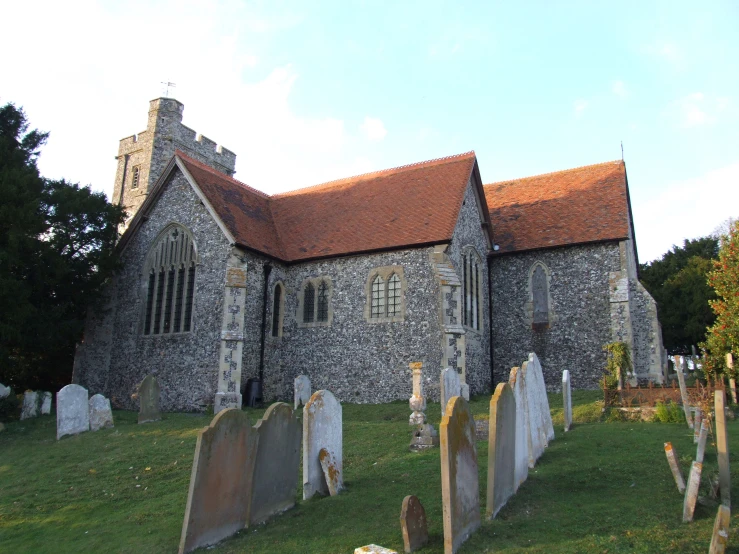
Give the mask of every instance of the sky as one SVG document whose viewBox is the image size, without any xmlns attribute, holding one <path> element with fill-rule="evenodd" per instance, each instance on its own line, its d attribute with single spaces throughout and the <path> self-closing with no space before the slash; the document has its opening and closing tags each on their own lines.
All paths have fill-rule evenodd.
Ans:
<svg viewBox="0 0 739 554">
<path fill-rule="evenodd" d="M 87 184 L 111 197 L 119 139 L 145 130 L 149 100 L 165 95 L 164 81 L 177 84 L 168 94 L 185 104 L 183 123 L 238 154 L 235 178 L 270 194 L 367 172 L 475 150 L 485 184 L 619 159 L 623 143 L 640 262 L 652 261 L 683 240 L 707 235 L 728 218 L 739 216 L 739 5 L 734 1 L 602 2 L 324 1 L 94 1 L 42 2 L 29 0 L 4 4 L 0 49 L 5 53 L 0 71 L 0 104 L 10 102 L 23 107 L 32 127 L 51 132 L 38 163 L 43 176 Z"/>
</svg>

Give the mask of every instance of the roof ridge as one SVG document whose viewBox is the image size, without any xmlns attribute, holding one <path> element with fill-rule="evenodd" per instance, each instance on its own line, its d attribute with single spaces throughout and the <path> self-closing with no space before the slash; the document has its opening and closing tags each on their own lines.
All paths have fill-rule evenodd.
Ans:
<svg viewBox="0 0 739 554">
<path fill-rule="evenodd" d="M 612 160 L 610 161 L 585 165 L 567 169 L 532 175 L 524 177 L 509 179 L 489 183 L 482 185 L 485 187 L 509 183 L 547 176 L 570 172 L 588 168 L 590 168 L 612 164 L 624 164 L 624 160 Z"/>
<path fill-rule="evenodd" d="M 194 164 L 200 168 L 211 173 L 220 178 L 226 179 L 234 184 L 243 187 L 249 191 L 255 193 L 264 198 L 270 199 L 271 196 L 232 177 L 200 161 L 195 159 L 188 155 L 180 149 L 176 149 L 175 155 L 184 158 L 189 162 Z"/>
<path fill-rule="evenodd" d="M 381 176 L 390 174 L 401 171 L 419 167 L 426 167 L 443 161 L 455 159 L 461 159 L 475 155 L 475 151 L 471 150 L 463 153 L 431 159 L 425 161 L 402 165 L 391 168 L 364 173 L 307 186 L 275 194 L 270 197 L 277 198 L 288 196 L 295 194 L 322 187 L 330 187 L 355 180 L 372 176 Z"/>
</svg>

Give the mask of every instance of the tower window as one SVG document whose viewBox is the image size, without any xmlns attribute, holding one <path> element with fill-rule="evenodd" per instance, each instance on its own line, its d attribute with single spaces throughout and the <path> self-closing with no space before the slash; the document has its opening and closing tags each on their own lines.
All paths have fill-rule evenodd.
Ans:
<svg viewBox="0 0 739 554">
<path fill-rule="evenodd" d="M 131 188 L 134 189 L 138 188 L 139 184 L 140 170 L 140 166 L 135 166 L 132 170 L 132 183 Z"/>
</svg>

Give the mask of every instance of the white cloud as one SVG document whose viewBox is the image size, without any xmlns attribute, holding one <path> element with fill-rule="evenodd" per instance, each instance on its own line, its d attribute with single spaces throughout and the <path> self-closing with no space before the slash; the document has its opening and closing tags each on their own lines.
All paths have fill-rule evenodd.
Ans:
<svg viewBox="0 0 739 554">
<path fill-rule="evenodd" d="M 583 99 L 577 99 L 573 104 L 574 111 L 576 116 L 581 116 L 583 112 L 588 108 L 589 102 Z"/>
<path fill-rule="evenodd" d="M 717 122 L 717 114 L 725 109 L 729 104 L 728 98 L 722 97 L 718 98 L 714 97 L 708 97 L 701 92 L 695 92 L 672 102 L 667 109 L 668 117 L 674 120 L 679 127 L 688 128 L 710 124 Z"/>
<path fill-rule="evenodd" d="M 360 128 L 361 131 L 365 136 L 368 139 L 375 142 L 380 141 L 387 135 L 387 131 L 383 123 L 380 119 L 367 116 Z"/>
<path fill-rule="evenodd" d="M 612 86 L 612 90 L 614 94 L 621 97 L 625 97 L 628 93 L 626 88 L 624 82 L 620 80 L 615 80 Z"/>
<path fill-rule="evenodd" d="M 680 47 L 672 41 L 668 40 L 655 39 L 653 42 L 645 46 L 645 51 L 651 56 L 676 68 L 681 68 L 684 60 L 684 55 Z"/>
</svg>

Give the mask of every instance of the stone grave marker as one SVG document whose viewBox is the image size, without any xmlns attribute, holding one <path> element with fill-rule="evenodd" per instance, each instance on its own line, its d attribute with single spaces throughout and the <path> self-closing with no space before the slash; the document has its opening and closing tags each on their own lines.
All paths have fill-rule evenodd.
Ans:
<svg viewBox="0 0 739 554">
<path fill-rule="evenodd" d="M 76 434 L 88 431 L 90 427 L 89 418 L 88 391 L 84 388 L 75 384 L 71 384 L 64 387 L 58 392 L 56 397 L 57 419 L 57 440 L 66 435 Z"/>
<path fill-rule="evenodd" d="M 297 410 L 301 405 L 305 405 L 311 397 L 311 383 L 308 377 L 304 375 L 300 375 L 294 379 L 294 410 Z"/>
<path fill-rule="evenodd" d="M 725 415 L 725 395 L 723 390 L 716 390 L 714 394 L 715 402 L 715 428 L 716 442 L 718 453 L 719 477 L 721 499 L 721 503 L 730 508 L 730 477 L 729 456 L 728 439 Z"/>
<path fill-rule="evenodd" d="M 679 466 L 677 453 L 671 443 L 672 442 L 665 442 L 664 447 L 665 453 L 670 467 L 679 492 L 684 494 L 685 488 L 685 483 L 684 478 Z"/>
<path fill-rule="evenodd" d="M 730 376 L 729 381 L 730 392 L 733 404 L 736 405 L 737 401 L 736 378 Z M 733 361 L 733 357 L 731 353 L 726 353 L 726 363 L 727 369 L 732 370 L 734 366 Z M 732 374 L 731 370 L 729 373 Z"/>
<path fill-rule="evenodd" d="M 413 495 L 408 495 L 403 499 L 400 517 L 401 529 L 403 537 L 405 554 L 411 553 L 420 548 L 428 542 L 428 534 L 427 521 L 425 511 L 419 499 Z"/>
<path fill-rule="evenodd" d="M 460 395 L 449 399 L 440 427 L 441 469 L 443 512 L 444 546 L 445 554 L 454 554 L 465 540 L 467 540 L 480 525 L 479 488 L 475 430 L 474 421 L 467 402 Z"/>
<path fill-rule="evenodd" d="M 705 418 L 704 418 L 701 423 L 697 448 L 696 461 L 703 463 L 707 438 L 708 430 L 708 424 Z"/>
<path fill-rule="evenodd" d="M 491 399 L 489 409 L 488 465 L 487 482 L 487 503 L 486 514 L 487 518 L 493 518 L 515 492 L 514 485 L 515 472 L 516 408 L 514 393 L 508 383 L 499 383 Z"/>
<path fill-rule="evenodd" d="M 338 466 L 335 458 L 327 448 L 321 448 L 319 452 L 319 458 L 320 464 L 323 474 L 330 496 L 337 496 L 343 485 L 343 475 L 341 470 Z"/>
<path fill-rule="evenodd" d="M 313 394 L 303 409 L 303 499 L 309 499 L 318 492 L 325 496 L 330 494 L 329 486 L 326 481 L 319 456 L 321 449 L 326 449 L 332 456 L 334 469 L 337 473 L 338 479 L 336 485 L 338 489 L 343 488 L 342 421 L 342 406 L 329 390 L 319 390 Z"/>
<path fill-rule="evenodd" d="M 528 440 L 529 430 L 526 387 L 522 372 L 519 367 L 513 367 L 510 373 L 509 383 L 514 393 L 515 405 L 516 406 L 515 441 L 514 493 L 518 488 L 527 478 L 529 457 L 528 450 Z"/>
<path fill-rule="evenodd" d="M 528 454 L 529 458 L 528 463 L 530 469 L 535 467 L 536 462 L 544 452 L 547 444 L 543 421 L 541 401 L 532 364 L 530 372 L 529 362 L 525 361 L 522 366 L 520 371 L 524 384 L 524 389 L 527 395 L 527 400 L 526 405 L 528 413 L 527 417 L 528 423 Z"/>
<path fill-rule="evenodd" d="M 397 551 L 392 550 L 373 544 L 372 544 L 361 547 L 354 549 L 354 554 L 398 554 Z"/>
<path fill-rule="evenodd" d="M 409 364 L 412 373 L 413 393 L 409 400 L 409 405 L 412 413 L 409 419 L 409 425 L 416 425 L 417 427 L 409 446 L 410 450 L 415 451 L 419 451 L 438 446 L 439 444 L 439 436 L 432 424 L 426 423 L 426 417 L 424 411 L 426 407 L 426 400 L 424 393 L 422 375 L 422 362 L 413 362 Z"/>
<path fill-rule="evenodd" d="M 730 523 L 730 509 L 726 506 L 720 505 L 718 509 L 717 515 L 715 520 L 712 534 L 712 538 L 709 549 L 709 554 L 724 554 L 728 543 L 728 534 Z"/>
<path fill-rule="evenodd" d="M 528 358 L 527 369 L 529 375 L 529 382 L 535 384 L 535 390 L 538 396 L 539 415 L 542 421 L 542 428 L 545 439 L 545 446 L 548 446 L 548 442 L 555 439 L 555 436 L 548 400 L 545 381 L 543 375 L 543 371 L 539 360 L 535 353 L 530 353 Z"/>
<path fill-rule="evenodd" d="M 700 408 L 696 406 L 694 416 L 694 443 L 698 443 L 699 438 L 702 419 L 702 412 Z"/>
<path fill-rule="evenodd" d="M 562 380 L 563 405 L 564 409 L 563 411 L 564 419 L 564 431 L 568 432 L 572 424 L 572 410 L 571 389 L 570 374 L 569 370 L 564 370 Z"/>
<path fill-rule="evenodd" d="M 272 515 L 283 512 L 293 507 L 295 503 L 295 493 L 299 480 L 299 470 L 301 449 L 302 427 L 294 411 L 288 404 L 279 402 L 271 405 L 253 429 L 259 437 L 254 469 L 249 524 L 259 524 L 264 522 Z"/>
<path fill-rule="evenodd" d="M 694 426 L 691 416 L 688 396 L 683 371 L 684 364 L 683 363 L 683 356 L 674 356 L 675 362 L 675 368 L 678 378 L 681 395 L 682 404 L 688 426 L 692 429 Z"/>
<path fill-rule="evenodd" d="M 147 375 L 139 386 L 138 395 L 140 403 L 140 409 L 138 419 L 139 424 L 161 420 L 160 403 L 160 387 L 156 378 L 152 375 Z"/>
<path fill-rule="evenodd" d="M 221 410 L 214 418 L 209 426 L 202 429 L 198 434 L 178 554 L 183 554 L 203 546 L 214 544 L 246 527 L 249 520 L 249 508 L 252 497 L 253 475 L 259 436 L 251 426 L 245 412 L 234 408 Z"/>
<path fill-rule="evenodd" d="M 459 376 L 455 368 L 447 367 L 441 373 L 440 386 L 441 398 L 441 408 L 442 414 L 444 413 L 448 402 L 452 397 L 461 395 L 461 386 Z"/>
<path fill-rule="evenodd" d="M 691 466 L 689 477 L 684 499 L 683 522 L 689 522 L 693 520 L 695 506 L 697 501 L 700 482 L 702 469 L 702 464 L 698 462 L 694 461 Z"/>
<path fill-rule="evenodd" d="M 96 394 L 89 398 L 89 411 L 90 431 L 96 431 L 105 428 L 110 428 L 114 426 L 110 401 L 101 394 Z"/>
<path fill-rule="evenodd" d="M 52 396 L 51 392 L 44 392 L 41 401 L 41 406 L 40 410 L 42 415 L 51 415 Z"/>
<path fill-rule="evenodd" d="M 1 399 L 8 397 L 11 393 L 12 395 L 12 388 L 0 384 L 0 399 Z"/>
<path fill-rule="evenodd" d="M 469 386 L 466 382 L 462 382 L 460 385 L 460 394 L 465 400 L 469 402 L 470 394 L 470 390 Z"/>
<path fill-rule="evenodd" d="M 39 393 L 35 391 L 25 391 L 20 419 L 21 420 L 38 417 L 40 405 L 40 400 Z"/>
</svg>

